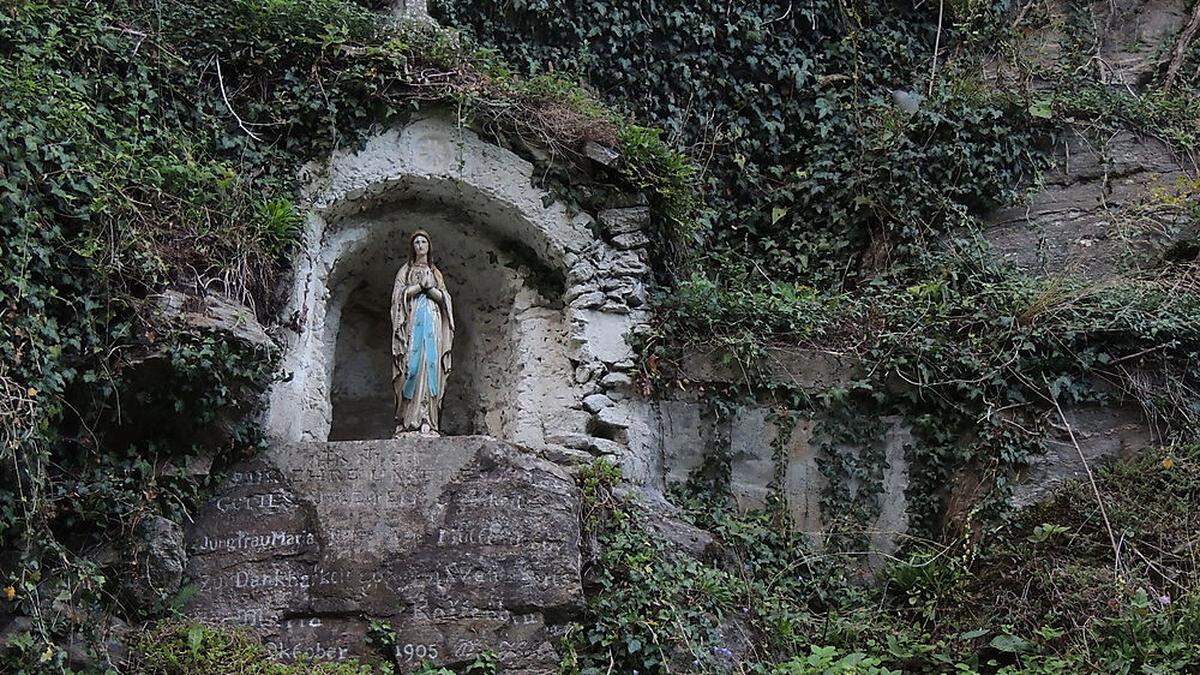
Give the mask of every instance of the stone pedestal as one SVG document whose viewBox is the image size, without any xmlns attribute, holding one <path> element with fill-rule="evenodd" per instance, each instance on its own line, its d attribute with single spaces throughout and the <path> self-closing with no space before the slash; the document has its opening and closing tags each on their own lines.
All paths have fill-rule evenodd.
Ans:
<svg viewBox="0 0 1200 675">
<path fill-rule="evenodd" d="M 583 601 L 579 551 L 579 494 L 572 480 L 557 467 L 504 442 L 482 436 L 435 438 L 413 436 L 391 440 L 283 444 L 233 470 L 187 531 L 188 574 L 197 591 L 185 611 L 203 621 L 247 626 L 259 633 L 275 654 L 287 660 L 303 656 L 326 660 L 381 654 L 365 640 L 372 620 L 390 624 L 397 637 L 392 656 L 403 673 L 427 660 L 443 666 L 467 663 L 484 651 L 495 652 L 505 672 L 557 672 L 556 638 Z"/>
</svg>

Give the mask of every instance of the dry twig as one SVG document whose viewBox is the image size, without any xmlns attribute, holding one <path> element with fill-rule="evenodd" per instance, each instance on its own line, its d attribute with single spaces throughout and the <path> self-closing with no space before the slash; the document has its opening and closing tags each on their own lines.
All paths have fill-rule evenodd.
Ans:
<svg viewBox="0 0 1200 675">
<path fill-rule="evenodd" d="M 1073 428 L 1060 405 L 1056 396 L 1051 391 L 1049 399 L 1053 404 L 1082 463 L 1093 492 L 1109 538 L 1114 552 L 1114 575 L 1120 575 L 1120 549 L 1113 531 L 1097 482 L 1084 453 L 1075 436 Z"/>
<path fill-rule="evenodd" d="M 237 122 L 240 129 L 256 142 L 261 142 L 261 138 L 249 129 L 241 118 L 234 110 L 228 97 L 224 84 L 219 58 L 214 58 L 217 70 L 219 85 L 225 105 Z"/>
<path fill-rule="evenodd" d="M 943 28 L 944 8 L 945 0 L 940 0 L 939 5 L 937 33 L 936 32 L 935 42 L 932 59 L 932 64 L 930 80 L 928 88 L 928 95 L 931 95 L 935 84 L 938 61 L 938 54 L 940 47 L 940 40 Z"/>
<path fill-rule="evenodd" d="M 1200 30 L 1200 0 L 1195 3 L 1190 21 L 1181 33 L 1174 47 L 1165 78 L 1163 88 L 1165 92 L 1169 92 L 1174 85 L 1180 70 L 1187 56 L 1191 44 Z"/>
</svg>

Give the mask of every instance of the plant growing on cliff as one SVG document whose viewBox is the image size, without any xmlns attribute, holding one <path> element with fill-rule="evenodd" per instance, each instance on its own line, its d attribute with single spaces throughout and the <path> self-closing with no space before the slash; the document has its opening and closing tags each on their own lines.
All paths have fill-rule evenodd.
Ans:
<svg viewBox="0 0 1200 675">
<path fill-rule="evenodd" d="M 1055 141 L 1075 132 L 1091 137 L 1123 130 L 1156 135 L 1185 153 L 1195 145 L 1196 91 L 1133 92 L 1098 81 L 1096 4 L 1067 3 L 1066 50 L 1050 71 L 1022 72 L 1015 36 L 1038 27 L 1048 4 L 990 1 L 938 3 L 768 2 L 738 6 L 661 3 L 650 13 L 642 3 L 531 2 L 498 5 L 470 0 L 440 0 L 434 14 L 509 56 L 527 72 L 575 72 L 661 128 L 699 159 L 703 204 L 696 254 L 675 268 L 674 283 L 656 302 L 658 323 L 639 343 L 646 382 L 661 392 L 689 385 L 686 356 L 713 351 L 742 376 L 733 386 L 696 390 L 719 411 L 756 398 L 813 416 L 829 446 L 874 432 L 861 420 L 899 414 L 916 432 L 908 456 L 912 523 L 931 539 L 896 576 L 900 621 L 876 622 L 859 597 L 806 624 L 807 602 L 779 601 L 797 613 L 778 623 L 823 636 L 839 653 L 867 650 L 887 667 L 934 671 L 1052 672 L 1085 668 L 1190 667 L 1173 662 L 1194 615 L 1188 603 L 1160 612 L 1134 591 L 1094 614 L 1099 657 L 1080 643 L 1052 645 L 1062 626 L 981 626 L 947 620 L 954 591 L 1003 554 L 977 550 L 968 533 L 1000 516 L 1011 475 L 1040 450 L 1049 428 L 1063 425 L 1061 406 L 1139 404 L 1165 443 L 1194 442 L 1200 395 L 1194 246 L 1186 241 L 1163 268 L 1143 267 L 1102 283 L 1076 278 L 1038 279 L 994 261 L 982 236 L 986 211 L 1013 200 L 1037 180 Z M 658 604 L 681 591 L 669 556 L 615 518 L 614 553 L 605 617 L 625 616 L 620 628 L 601 619 L 577 646 L 574 663 L 605 669 L 607 658 L 629 659 L 618 636 L 647 633 L 637 622 L 679 611 Z M 803 390 L 772 378 L 762 356 L 798 347 L 832 351 L 861 365 L 848 382 L 823 391 Z M 826 466 L 831 514 L 872 513 L 879 458 L 834 454 Z M 714 457 L 697 477 L 704 494 L 672 495 L 708 529 L 720 526 L 728 458 Z M 693 652 L 723 606 L 693 603 L 704 619 L 657 633 L 655 659 Z M 965 471 L 987 483 L 965 522 L 946 510 L 947 481 Z M 637 563 L 646 571 L 632 589 L 626 570 Z M 1042 89 L 1025 88 L 1029 77 L 1041 77 Z M 783 642 L 796 654 L 811 645 Z M 1057 560 L 1069 569 L 1086 563 Z"/>
<path fill-rule="evenodd" d="M 698 560 L 664 542 L 647 523 L 645 510 L 632 496 L 617 497 L 613 467 L 601 463 L 580 472 L 586 530 L 596 545 L 585 571 L 594 584 L 582 625 L 568 634 L 566 672 L 603 673 L 612 663 L 614 671 L 727 673 L 950 672 L 978 673 L 1189 672 L 1200 666 L 1200 580 L 1194 555 L 1200 464 L 1200 447 L 1177 445 L 1102 469 L 1096 478 L 1109 521 L 1102 519 L 1093 487 L 1085 480 L 1063 484 L 1047 501 L 1016 518 L 989 528 L 982 538 L 963 536 L 951 542 L 928 541 L 883 572 L 883 585 L 862 587 L 851 573 L 854 559 L 788 535 L 776 526 L 777 506 L 739 515 L 730 505 L 708 499 L 681 499 L 685 517 L 713 534 L 721 554 Z M 1114 551 L 1106 528 L 1121 532 L 1124 546 Z"/>
<path fill-rule="evenodd" d="M 948 476 L 968 468 L 996 479 L 987 512 L 996 514 L 1011 474 L 1039 451 L 1055 405 L 1120 400 L 1142 405 L 1167 440 L 1193 439 L 1200 387 L 1194 376 L 1200 338 L 1194 329 L 1195 261 L 1097 284 L 1079 279 L 1032 281 L 989 255 L 980 217 L 1035 184 L 1055 140 L 1069 133 L 1106 134 L 1125 129 L 1158 135 L 1185 152 L 1194 145 L 1197 97 L 1190 91 L 1130 93 L 1095 81 L 1093 6 L 1067 3 L 1063 60 L 1034 72 L 1022 61 L 1017 38 L 1048 20 L 1039 4 L 989 0 L 932 6 L 928 3 L 768 2 L 735 7 L 668 2 L 647 13 L 638 2 L 489 4 L 470 0 L 441 0 L 436 13 L 532 72 L 576 71 L 668 133 L 700 159 L 703 210 L 696 254 L 676 269 L 675 284 L 657 299 L 655 329 L 639 338 L 647 386 L 664 391 L 688 384 L 687 360 L 698 349 L 734 366 L 739 382 L 723 391 L 705 390 L 709 398 L 772 400 L 820 418 L 828 438 L 844 436 L 862 416 L 900 415 L 919 432 L 909 457 L 915 521 L 926 534 L 937 534 L 944 516 L 943 486 Z M 801 390 L 772 376 L 763 356 L 799 347 L 830 351 L 863 367 L 847 386 L 819 392 Z M 854 467 L 836 458 L 827 464 L 835 491 Z M 1033 76 L 1054 85 L 1037 91 L 1023 85 Z"/>
<path fill-rule="evenodd" d="M 132 654 L 127 672 L 133 675 L 212 675 L 218 673 L 237 673 L 247 675 L 369 675 L 378 672 L 374 667 L 351 660 L 337 663 L 324 663 L 306 660 L 285 664 L 273 660 L 261 640 L 245 631 L 215 628 L 197 624 L 174 622 L 163 622 L 157 626 L 138 635 L 132 645 Z"/>
</svg>

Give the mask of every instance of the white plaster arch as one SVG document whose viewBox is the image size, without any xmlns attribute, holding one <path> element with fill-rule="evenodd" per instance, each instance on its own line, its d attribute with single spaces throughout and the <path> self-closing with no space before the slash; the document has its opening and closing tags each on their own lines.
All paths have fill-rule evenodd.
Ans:
<svg viewBox="0 0 1200 675">
<path fill-rule="evenodd" d="M 323 165 L 310 165 L 300 174 L 309 181 L 303 197 L 308 213 L 302 246 L 294 267 L 294 277 L 281 319 L 286 326 L 283 369 L 290 377 L 271 388 L 265 422 L 268 437 L 283 441 L 327 440 L 332 420 L 331 390 L 337 334 L 345 298 L 336 287 L 339 264 L 382 241 L 375 229 L 381 227 L 371 213 L 421 213 L 436 209 L 450 214 L 483 237 L 520 242 L 531 250 L 543 264 L 561 272 L 570 286 L 578 282 L 580 261 L 610 249 L 594 235 L 593 218 L 585 213 L 573 214 L 534 183 L 534 166 L 511 152 L 487 142 L 436 113 L 415 119 L 404 127 L 377 135 L 356 151 L 338 151 Z M 589 416 L 579 401 L 594 391 L 576 380 L 578 367 L 620 361 L 622 337 L 637 318 L 568 302 L 578 289 L 563 298 L 546 299 L 529 289 L 518 289 L 512 305 L 514 351 L 522 357 L 510 365 L 516 372 L 509 411 L 497 411 L 483 432 L 529 446 L 543 446 L 549 434 L 586 434 Z M 389 252 L 397 268 L 404 253 L 402 249 Z"/>
</svg>

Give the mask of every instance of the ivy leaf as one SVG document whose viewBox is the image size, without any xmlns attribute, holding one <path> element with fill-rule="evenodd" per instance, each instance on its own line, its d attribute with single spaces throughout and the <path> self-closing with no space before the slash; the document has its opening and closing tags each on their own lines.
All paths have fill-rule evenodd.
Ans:
<svg viewBox="0 0 1200 675">
<path fill-rule="evenodd" d="M 1029 641 L 1009 634 L 995 636 L 988 644 L 993 648 L 1003 652 L 1016 654 L 1030 651 L 1032 645 Z"/>
<path fill-rule="evenodd" d="M 1052 105 L 1053 99 L 1048 97 L 1038 99 L 1032 102 L 1028 107 L 1028 111 L 1033 117 L 1041 119 L 1051 119 L 1053 115 Z"/>
</svg>

